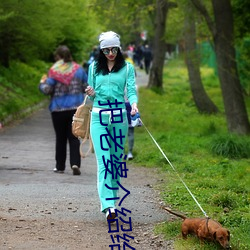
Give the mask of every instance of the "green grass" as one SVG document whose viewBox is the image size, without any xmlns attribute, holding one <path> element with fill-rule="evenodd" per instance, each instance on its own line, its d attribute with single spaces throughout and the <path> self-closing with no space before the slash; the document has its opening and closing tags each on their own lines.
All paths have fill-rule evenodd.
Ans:
<svg viewBox="0 0 250 250">
<path fill-rule="evenodd" d="M 158 168 L 163 179 L 163 184 L 158 184 L 155 188 L 160 190 L 161 197 L 166 205 L 170 206 L 175 210 L 180 211 L 191 217 L 202 217 L 203 214 L 184 186 L 180 179 L 184 181 L 207 214 L 212 218 L 218 221 L 231 231 L 231 241 L 232 249 L 237 250 L 250 249 L 250 218 L 249 207 L 250 199 L 249 195 L 250 149 L 250 137 L 244 136 L 231 135 L 227 131 L 226 121 L 219 82 L 211 68 L 201 68 L 203 83 L 208 94 L 221 112 L 216 115 L 201 115 L 197 110 L 194 104 L 189 86 L 186 68 L 181 60 L 173 60 L 164 69 L 164 94 L 158 94 L 154 91 L 144 88 L 139 89 L 140 102 L 139 109 L 144 123 L 174 167 L 174 171 L 151 139 L 144 127 L 136 128 L 135 132 L 134 165 Z M 166 239 L 175 239 L 175 248 L 179 250 L 183 249 L 220 249 L 213 243 L 206 244 L 201 248 L 199 241 L 191 236 L 191 241 L 185 242 L 179 237 L 181 220 L 178 219 L 172 222 L 162 223 L 155 228 L 156 233 L 163 234 Z M 246 101 L 249 113 L 250 104 L 249 97 Z"/>
<path fill-rule="evenodd" d="M 12 62 L 9 69 L 3 68 L 5 67 L 0 67 L 0 122 L 3 122 L 11 115 L 17 118 L 20 117 L 21 111 L 33 107 L 40 102 L 46 98 L 41 94 L 38 89 L 38 85 L 42 74 L 46 73 L 48 69 L 48 65 L 42 62 L 36 61 L 29 65 L 19 62 Z"/>
</svg>

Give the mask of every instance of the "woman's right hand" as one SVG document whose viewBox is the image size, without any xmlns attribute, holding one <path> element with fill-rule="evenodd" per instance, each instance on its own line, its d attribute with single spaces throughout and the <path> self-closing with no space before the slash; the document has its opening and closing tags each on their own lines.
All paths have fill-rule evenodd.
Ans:
<svg viewBox="0 0 250 250">
<path fill-rule="evenodd" d="M 136 102 L 135 104 L 134 102 L 131 106 L 131 115 L 134 116 L 138 111 L 139 113 L 137 106 Z"/>
<path fill-rule="evenodd" d="M 88 86 L 85 91 L 88 96 L 90 96 L 94 97 L 95 95 L 95 90 L 90 86 Z"/>
</svg>

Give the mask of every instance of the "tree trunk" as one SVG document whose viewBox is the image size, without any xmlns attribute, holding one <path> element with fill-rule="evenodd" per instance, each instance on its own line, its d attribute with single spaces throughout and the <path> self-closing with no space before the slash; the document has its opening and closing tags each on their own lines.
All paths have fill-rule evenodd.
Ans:
<svg viewBox="0 0 250 250">
<path fill-rule="evenodd" d="M 244 99 L 243 91 L 240 84 L 237 68 L 234 44 L 233 19 L 232 8 L 229 0 L 212 0 L 215 24 L 213 21 L 203 3 L 199 0 L 191 0 L 194 5 L 204 17 L 211 32 L 212 33 L 218 68 L 218 72 L 223 98 L 228 129 L 230 132 L 240 134 L 250 134 L 250 125 Z"/>
<path fill-rule="evenodd" d="M 238 134 L 246 134 L 250 133 L 250 126 L 249 122 L 242 89 L 239 79 L 237 68 L 235 50 L 234 46 L 233 27 L 233 20 L 232 9 L 230 4 L 230 0 L 212 0 L 213 8 L 215 19 L 215 26 L 216 32 L 214 36 L 214 42 L 217 61 L 218 67 L 218 73 L 221 85 L 226 117 L 229 131 L 234 132 Z"/>
<path fill-rule="evenodd" d="M 166 49 L 166 44 L 164 40 L 165 29 L 166 25 L 166 20 L 168 9 L 168 1 L 166 0 L 157 0 L 155 23 L 155 34 L 153 48 L 153 59 L 152 66 L 150 70 L 149 81 L 148 86 L 149 88 L 154 87 L 161 89 L 163 88 L 163 79 L 162 81 L 164 64 Z"/>
<path fill-rule="evenodd" d="M 210 114 L 219 112 L 216 106 L 211 100 L 207 94 L 202 83 L 200 72 L 200 58 L 196 46 L 196 37 L 195 18 L 189 14 L 193 11 L 192 6 L 187 6 L 187 9 L 185 21 L 185 48 L 186 62 L 188 71 L 189 79 L 192 95 L 197 108 L 200 113 L 206 113 Z"/>
</svg>

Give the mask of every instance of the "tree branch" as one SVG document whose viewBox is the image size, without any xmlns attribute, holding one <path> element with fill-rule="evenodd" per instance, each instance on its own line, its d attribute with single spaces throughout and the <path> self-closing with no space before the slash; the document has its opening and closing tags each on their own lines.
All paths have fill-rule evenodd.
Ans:
<svg viewBox="0 0 250 250">
<path fill-rule="evenodd" d="M 214 38 L 216 34 L 216 29 L 215 25 L 206 8 L 203 3 L 199 0 L 190 0 L 196 9 L 202 14 L 205 19 L 209 29 L 211 32 L 213 36 Z"/>
<path fill-rule="evenodd" d="M 177 8 L 178 7 L 177 3 L 173 2 L 169 2 L 167 3 L 168 5 L 169 10 L 171 8 Z"/>
</svg>

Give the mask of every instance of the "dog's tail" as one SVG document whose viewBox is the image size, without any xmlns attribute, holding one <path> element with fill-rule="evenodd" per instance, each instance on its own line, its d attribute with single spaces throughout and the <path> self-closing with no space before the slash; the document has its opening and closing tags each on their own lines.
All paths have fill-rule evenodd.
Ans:
<svg viewBox="0 0 250 250">
<path fill-rule="evenodd" d="M 162 208 L 172 214 L 185 220 L 187 217 L 184 215 L 180 214 L 176 212 L 174 212 L 170 209 L 166 207 L 162 206 Z"/>
</svg>

